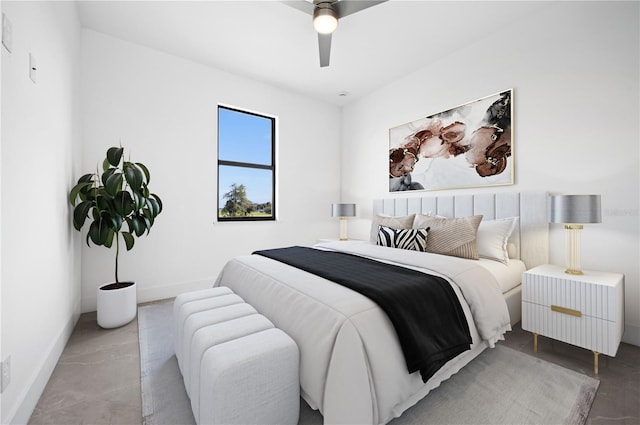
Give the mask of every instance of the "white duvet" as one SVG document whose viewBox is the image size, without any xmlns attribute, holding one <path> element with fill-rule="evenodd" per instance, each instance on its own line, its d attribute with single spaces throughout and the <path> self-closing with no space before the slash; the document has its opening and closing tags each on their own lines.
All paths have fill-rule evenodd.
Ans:
<svg viewBox="0 0 640 425">
<path fill-rule="evenodd" d="M 455 373 L 488 346 L 492 346 L 511 328 L 507 307 L 495 278 L 475 261 L 433 254 L 381 247 L 366 242 L 344 241 L 319 244 L 317 248 L 343 251 L 406 266 L 444 277 L 451 283 L 464 309 L 473 340 L 472 349 L 451 360 L 426 383 L 422 382 L 419 372 L 409 374 L 394 328 L 384 312 L 372 301 L 356 292 L 327 280 L 259 255 L 239 257 L 227 262 L 214 286 L 227 286 L 294 339 L 300 350 L 300 375 L 301 393 L 312 408 L 321 410 L 326 424 L 385 424 L 421 399 L 432 389 Z"/>
</svg>

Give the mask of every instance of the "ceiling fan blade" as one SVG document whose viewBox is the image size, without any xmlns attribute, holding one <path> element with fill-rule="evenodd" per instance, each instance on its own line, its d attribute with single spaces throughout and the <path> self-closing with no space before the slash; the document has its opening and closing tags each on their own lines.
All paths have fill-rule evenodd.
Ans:
<svg viewBox="0 0 640 425">
<path fill-rule="evenodd" d="M 387 1 L 388 0 L 342 0 L 333 4 L 333 7 L 336 11 L 339 17 L 342 18 L 349 15 L 354 13 Z"/>
<path fill-rule="evenodd" d="M 329 65 L 330 60 L 331 38 L 331 34 L 322 34 L 318 33 L 319 54 L 320 62 L 320 67 L 325 67 Z"/>
<path fill-rule="evenodd" d="M 282 3 L 308 14 L 313 15 L 314 10 L 316 6 L 312 3 L 302 0 L 290 0 L 288 1 L 282 1 Z"/>
</svg>

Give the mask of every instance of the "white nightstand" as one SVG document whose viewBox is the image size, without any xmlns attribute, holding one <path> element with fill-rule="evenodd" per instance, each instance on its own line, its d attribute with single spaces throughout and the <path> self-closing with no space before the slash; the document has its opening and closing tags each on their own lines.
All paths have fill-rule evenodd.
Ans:
<svg viewBox="0 0 640 425">
<path fill-rule="evenodd" d="M 536 267 L 525 272 L 522 277 L 522 328 L 534 334 L 534 352 L 537 352 L 537 338 L 538 334 L 594 351 L 594 372 L 598 375 L 598 355 L 602 353 L 614 357 L 620 343 L 624 327 L 624 275 L 619 273 L 610 273 L 591 271 L 584 271 L 584 275 L 571 275 L 564 272 L 564 267 L 549 264 Z"/>
</svg>

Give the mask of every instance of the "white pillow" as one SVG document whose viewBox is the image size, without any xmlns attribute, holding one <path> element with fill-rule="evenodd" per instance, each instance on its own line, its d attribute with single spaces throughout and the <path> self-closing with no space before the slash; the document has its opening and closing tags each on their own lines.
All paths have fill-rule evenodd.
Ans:
<svg viewBox="0 0 640 425">
<path fill-rule="evenodd" d="M 511 217 L 502 219 L 482 221 L 478 228 L 476 241 L 477 245 L 478 253 L 480 257 L 495 260 L 507 264 L 509 257 L 507 248 L 508 240 L 517 223 L 518 217 Z"/>
</svg>

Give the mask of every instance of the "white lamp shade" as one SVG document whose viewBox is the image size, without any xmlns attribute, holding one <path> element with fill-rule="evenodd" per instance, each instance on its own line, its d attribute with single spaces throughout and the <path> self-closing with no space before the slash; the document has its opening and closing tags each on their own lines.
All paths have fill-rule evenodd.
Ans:
<svg viewBox="0 0 640 425">
<path fill-rule="evenodd" d="M 558 195 L 556 196 L 551 196 L 550 203 L 550 222 L 555 223 L 571 223 L 575 224 L 588 223 L 601 223 L 601 199 L 600 195 Z"/>
<path fill-rule="evenodd" d="M 332 217 L 354 217 L 356 214 L 355 208 L 355 204 L 341 204 L 337 203 L 332 205 Z"/>
</svg>

